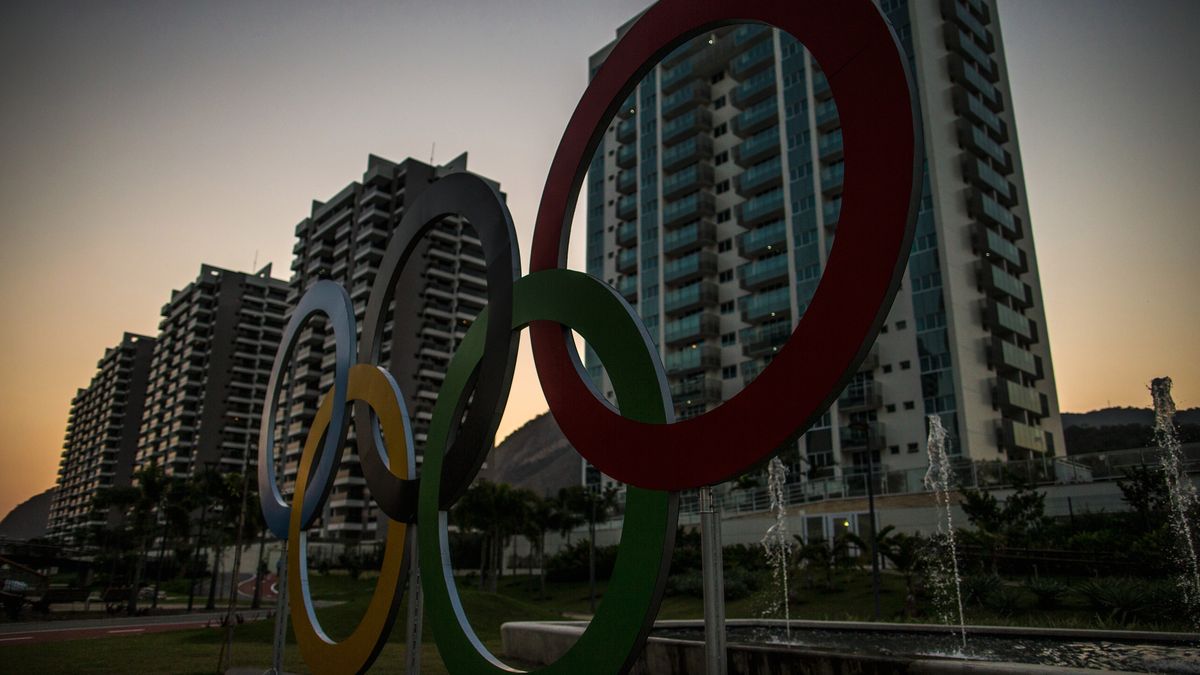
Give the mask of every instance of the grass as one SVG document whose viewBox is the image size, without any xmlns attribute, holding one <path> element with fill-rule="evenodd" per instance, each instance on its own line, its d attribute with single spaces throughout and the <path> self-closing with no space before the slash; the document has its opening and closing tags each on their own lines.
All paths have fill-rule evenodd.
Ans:
<svg viewBox="0 0 1200 675">
<path fill-rule="evenodd" d="M 6 646 L 0 652 L 8 663 L 20 663 L 23 672 L 121 673 L 130 672 L 213 673 L 224 632 L 215 628 L 131 637 Z M 520 620 L 551 620 L 589 613 L 589 591 L 587 583 L 550 583 L 545 597 L 537 592 L 536 579 L 524 576 L 502 578 L 496 594 L 481 592 L 470 578 L 461 580 L 459 586 L 464 608 L 479 638 L 495 653 L 500 653 L 500 627 L 504 622 Z M 790 618 L 820 620 L 869 620 L 874 614 L 869 573 L 860 571 L 838 572 L 831 591 L 794 579 Z M 1183 629 L 1179 627 L 1148 625 L 1109 625 L 1079 600 L 1072 599 L 1053 610 L 1037 609 L 1030 593 L 1016 611 L 1004 616 L 977 605 L 966 608 L 968 624 L 1042 626 L 1068 628 L 1132 628 Z M 357 581 L 338 573 L 324 576 L 314 573 L 310 578 L 315 599 L 341 603 L 316 610 L 320 621 L 331 638 L 340 639 L 351 633 L 367 604 L 375 581 L 365 576 Z M 265 667 L 271 659 L 272 621 L 241 625 L 236 629 L 233 665 Z M 407 607 L 402 607 L 389 641 L 371 672 L 398 673 L 404 669 L 404 621 Z M 902 578 L 885 573 L 881 587 L 881 620 L 903 621 L 905 590 Z M 658 619 L 701 619 L 703 611 L 702 599 L 689 596 L 664 597 Z M 763 618 L 771 590 L 727 602 L 727 615 L 731 618 Z M 423 634 L 422 671 L 433 673 L 445 672 L 429 629 Z M 289 632 L 289 647 L 286 651 L 285 668 L 292 672 L 307 673 Z M 607 584 L 602 582 L 597 590 L 601 600 Z M 917 617 L 912 621 L 936 621 L 930 617 Z"/>
</svg>

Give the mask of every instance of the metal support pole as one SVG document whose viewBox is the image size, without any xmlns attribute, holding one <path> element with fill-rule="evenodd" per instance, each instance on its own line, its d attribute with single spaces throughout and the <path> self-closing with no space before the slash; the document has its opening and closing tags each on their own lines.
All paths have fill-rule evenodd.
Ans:
<svg viewBox="0 0 1200 675">
<path fill-rule="evenodd" d="M 866 453 L 867 457 L 867 487 L 868 497 L 872 571 L 872 586 L 874 605 L 874 621 L 880 621 L 880 572 L 877 536 L 874 484 L 873 451 L 868 449 Z"/>
<path fill-rule="evenodd" d="M 702 547 L 702 567 L 704 602 L 706 675 L 723 675 L 727 672 L 726 661 L 726 641 L 722 551 L 719 513 L 714 502 L 711 485 L 699 489 Z"/>
<path fill-rule="evenodd" d="M 421 667 L 423 604 L 423 594 L 421 588 L 420 571 L 418 559 L 419 550 L 417 539 L 418 533 L 416 524 L 409 524 L 408 531 L 410 546 L 409 556 L 410 560 L 410 570 L 408 588 L 408 604 L 406 654 L 406 675 L 420 675 Z"/>
<path fill-rule="evenodd" d="M 273 653 L 271 675 L 283 675 L 283 657 L 287 628 L 288 609 L 287 584 L 287 543 L 285 539 L 282 543 L 282 552 L 277 565 L 277 600 L 273 646 Z"/>
</svg>

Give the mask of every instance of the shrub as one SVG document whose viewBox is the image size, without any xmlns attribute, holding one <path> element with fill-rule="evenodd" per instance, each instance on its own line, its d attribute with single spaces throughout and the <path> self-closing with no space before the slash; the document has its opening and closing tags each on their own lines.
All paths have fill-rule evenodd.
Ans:
<svg viewBox="0 0 1200 675">
<path fill-rule="evenodd" d="M 1037 599 L 1037 607 L 1046 610 L 1055 609 L 1061 606 L 1064 598 L 1069 589 L 1067 585 L 1057 580 L 1044 578 L 1033 578 L 1025 581 L 1025 588 L 1035 595 Z"/>
<path fill-rule="evenodd" d="M 1153 621 L 1163 619 L 1170 613 L 1172 592 L 1169 584 L 1153 583 L 1138 579 L 1125 578 L 1090 579 L 1077 585 L 1075 589 L 1104 619 L 1126 625 L 1136 619 Z"/>
<path fill-rule="evenodd" d="M 983 605 L 987 596 L 993 589 L 1003 585 L 1000 577 L 994 574 L 977 574 L 975 575 L 966 575 L 961 578 L 961 591 L 964 604 L 972 604 Z"/>
<path fill-rule="evenodd" d="M 1023 592 L 1018 588 L 1001 583 L 990 588 L 984 595 L 982 600 L 985 607 L 1004 617 L 1009 617 L 1021 610 L 1023 598 Z"/>
<path fill-rule="evenodd" d="M 576 582 L 588 580 L 588 542 L 583 540 L 563 549 L 546 560 L 546 575 L 548 580 L 557 582 L 562 581 L 571 581 Z M 595 551 L 596 580 L 605 580 L 611 577 L 617 550 L 617 546 L 596 546 Z"/>
</svg>

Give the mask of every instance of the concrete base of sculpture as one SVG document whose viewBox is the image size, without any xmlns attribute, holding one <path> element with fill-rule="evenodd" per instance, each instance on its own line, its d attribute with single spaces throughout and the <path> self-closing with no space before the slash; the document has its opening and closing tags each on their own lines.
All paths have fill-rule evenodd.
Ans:
<svg viewBox="0 0 1200 675">
<path fill-rule="evenodd" d="M 1041 673 L 1064 675 L 1096 673 L 1093 669 L 965 658 L 958 654 L 957 638 L 942 626 L 846 622 L 794 621 L 789 624 L 794 635 L 812 631 L 839 632 L 861 636 L 861 642 L 867 646 L 885 634 L 915 641 L 945 640 L 945 648 L 934 654 L 899 653 L 885 648 L 872 654 L 870 647 L 844 650 L 770 642 L 743 641 L 736 638 L 739 630 L 782 628 L 782 621 L 730 620 L 727 659 L 729 675 L 770 672 L 785 675 L 790 673 L 863 674 L 904 673 L 938 675 L 957 673 L 1008 675 L 1015 673 Z M 1186 662 L 1197 653 L 1192 647 L 1199 636 L 1192 634 L 1078 630 L 1058 630 L 1016 627 L 968 627 L 968 635 L 983 639 L 1039 640 L 1091 644 L 1109 643 L 1150 645 L 1168 652 L 1177 651 L 1179 656 L 1167 656 L 1167 667 L 1157 672 L 1191 672 L 1169 668 L 1172 663 Z M 647 674 L 703 675 L 705 669 L 702 621 L 659 621 L 632 673 Z M 504 655 L 514 662 L 537 666 L 553 662 L 572 646 L 587 624 L 583 622 L 512 622 L 501 626 Z"/>
</svg>

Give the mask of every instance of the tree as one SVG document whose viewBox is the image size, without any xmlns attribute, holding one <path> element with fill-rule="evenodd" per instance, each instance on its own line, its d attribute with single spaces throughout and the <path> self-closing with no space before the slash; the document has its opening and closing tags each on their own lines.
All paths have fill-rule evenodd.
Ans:
<svg viewBox="0 0 1200 675">
<path fill-rule="evenodd" d="M 517 490 L 506 484 L 498 484 L 482 479 L 473 483 L 451 511 L 451 518 L 461 530 L 480 532 L 483 536 L 480 576 L 480 589 L 486 587 L 492 592 L 496 592 L 503 565 L 503 552 L 509 538 L 521 531 L 526 517 L 527 505 L 533 493 L 527 490 Z"/>
<path fill-rule="evenodd" d="M 544 597 L 546 592 L 545 585 L 545 558 L 544 553 L 546 532 L 557 525 L 556 520 L 557 513 L 554 504 L 549 500 L 544 499 L 529 491 L 527 506 L 525 512 L 525 521 L 522 532 L 530 544 L 531 549 L 536 550 L 536 560 L 539 570 L 539 581 L 538 586 L 540 595 Z"/>
<path fill-rule="evenodd" d="M 989 492 L 966 488 L 962 489 L 963 500 L 961 506 L 975 530 L 967 534 L 981 546 L 990 562 L 992 572 L 997 573 L 999 554 L 1006 548 L 1016 546 L 1029 546 L 1033 539 L 1050 523 L 1044 512 L 1045 495 L 1014 476 L 1013 483 L 1015 491 L 1002 502 Z"/>
<path fill-rule="evenodd" d="M 578 485 L 560 490 L 559 500 L 567 509 L 581 517 L 588 524 L 589 542 L 589 592 L 590 610 L 594 615 L 596 606 L 595 573 L 595 545 L 596 525 L 607 520 L 616 505 L 618 492 L 617 488 L 611 486 L 605 489 L 590 489 Z"/>
<path fill-rule="evenodd" d="M 1144 531 L 1150 532 L 1161 523 L 1169 507 L 1169 496 L 1166 482 L 1160 469 L 1143 466 L 1135 466 L 1125 471 L 1126 479 L 1117 481 L 1117 486 L 1121 490 L 1123 499 L 1138 515 Z"/>
</svg>

